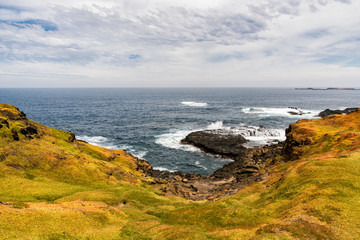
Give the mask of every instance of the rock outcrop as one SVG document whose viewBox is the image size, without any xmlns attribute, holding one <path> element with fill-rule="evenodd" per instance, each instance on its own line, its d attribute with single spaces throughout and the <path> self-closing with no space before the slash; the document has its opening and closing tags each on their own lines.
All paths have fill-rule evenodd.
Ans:
<svg viewBox="0 0 360 240">
<path fill-rule="evenodd" d="M 199 131 L 193 132 L 186 136 L 187 137 L 180 142 L 183 144 L 187 144 L 192 145 L 199 148 L 205 152 L 230 158 L 234 158 L 240 154 L 244 154 L 246 148 L 242 145 L 248 141 L 244 137 L 238 134 L 230 134 L 226 131 L 220 130 L 205 130 L 203 131 Z"/>
<path fill-rule="evenodd" d="M 339 114 L 346 114 L 357 111 L 360 109 L 358 108 L 347 108 L 343 110 L 333 110 L 327 109 L 319 113 L 316 117 L 325 117 L 330 115 Z"/>
<path fill-rule="evenodd" d="M 227 164 L 213 173 L 206 176 L 198 174 L 184 174 L 180 172 L 172 172 L 155 170 L 149 165 L 142 162 L 138 162 L 138 168 L 155 179 L 151 184 L 160 189 L 166 195 L 176 195 L 193 200 L 214 200 L 226 196 L 234 194 L 245 186 L 253 182 L 266 180 L 270 172 L 266 167 L 273 164 L 282 152 L 284 144 L 280 143 L 261 147 L 247 148 L 242 145 L 248 141 L 241 135 L 254 136 L 259 132 L 266 134 L 270 134 L 267 129 L 261 127 L 257 129 L 249 128 L 245 133 L 243 129 L 221 130 L 207 130 L 190 133 L 181 143 L 195 146 L 208 153 L 214 154 L 233 159 L 234 161 Z"/>
<path fill-rule="evenodd" d="M 305 112 L 302 110 L 298 108 L 294 107 L 288 107 L 290 110 L 287 112 L 291 115 L 301 115 L 308 114 L 311 112 Z"/>
</svg>

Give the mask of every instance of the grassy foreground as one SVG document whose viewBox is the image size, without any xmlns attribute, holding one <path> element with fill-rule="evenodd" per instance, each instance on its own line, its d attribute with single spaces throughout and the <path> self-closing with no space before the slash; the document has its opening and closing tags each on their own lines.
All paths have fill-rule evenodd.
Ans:
<svg viewBox="0 0 360 240">
<path fill-rule="evenodd" d="M 286 148 L 291 152 L 291 160 L 279 156 L 279 161 L 270 168 L 272 175 L 268 180 L 250 185 L 240 191 L 235 195 L 215 201 L 194 202 L 177 197 L 165 197 L 159 190 L 153 189 L 148 183 L 153 180 L 137 170 L 137 159 L 123 151 L 100 148 L 77 140 L 68 132 L 50 128 L 27 119 L 16 107 L 5 104 L 0 105 L 0 239 L 180 239 L 360 239 L 360 112 L 314 120 L 304 120 L 292 125 Z"/>
</svg>

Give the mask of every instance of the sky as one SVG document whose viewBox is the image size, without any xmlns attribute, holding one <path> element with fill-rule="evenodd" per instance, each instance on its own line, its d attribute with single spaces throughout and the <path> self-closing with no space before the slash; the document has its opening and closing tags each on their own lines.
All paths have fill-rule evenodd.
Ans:
<svg viewBox="0 0 360 240">
<path fill-rule="evenodd" d="M 0 0 L 0 87 L 353 87 L 360 88 L 360 0 L 169 0 Z"/>
</svg>

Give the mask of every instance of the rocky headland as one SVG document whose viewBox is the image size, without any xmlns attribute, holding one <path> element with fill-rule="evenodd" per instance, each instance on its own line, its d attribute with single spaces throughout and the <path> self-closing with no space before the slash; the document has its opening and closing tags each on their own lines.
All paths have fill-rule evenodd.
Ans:
<svg viewBox="0 0 360 240">
<path fill-rule="evenodd" d="M 301 120 L 288 127 L 285 141 L 260 147 L 249 148 L 242 138 L 224 138 L 224 131 L 218 136 L 213 132 L 201 136 L 212 139 L 216 144 L 207 143 L 202 149 L 215 152 L 209 148 L 216 146 L 216 154 L 230 157 L 235 160 L 207 176 L 154 170 L 148 162 L 134 157 L 122 150 L 106 149 L 77 140 L 73 133 L 54 129 L 33 121 L 15 107 L 7 104 L 0 104 L 0 239 L 190 239 L 243 239 L 359 239 L 360 203 L 359 191 L 360 187 L 360 112 L 356 111 L 343 115 L 337 114 L 310 120 Z M 198 134 L 193 134 L 200 144 L 204 145 Z M 230 145 L 242 150 L 230 151 Z M 253 134 L 260 129 L 254 129 L 245 133 Z M 243 131 L 233 128 L 232 133 Z M 185 141 L 190 142 L 190 137 Z"/>
<path fill-rule="evenodd" d="M 268 178 L 270 171 L 268 168 L 282 157 L 284 146 L 283 142 L 267 145 L 260 147 L 249 147 L 245 145 L 248 141 L 240 133 L 244 135 L 253 136 L 259 133 L 270 136 L 275 134 L 262 127 L 258 128 L 249 128 L 233 129 L 225 130 L 221 129 L 213 130 L 206 130 L 193 132 L 186 136 L 180 143 L 196 146 L 204 152 L 227 158 L 234 160 L 211 174 L 206 176 L 197 174 L 184 174 L 180 172 L 173 172 L 153 170 L 150 165 L 139 167 L 155 179 L 151 184 L 159 187 L 165 194 L 172 195 L 170 194 L 179 195 L 190 200 L 213 200 L 230 195 L 234 194 L 242 188 L 250 183 L 262 181 Z"/>
<path fill-rule="evenodd" d="M 345 114 L 346 114 L 357 111 L 359 109 L 357 108 L 347 108 L 343 110 L 333 110 L 327 109 L 321 112 L 316 116 L 319 117 L 326 117 L 326 116 L 338 114 L 338 115 Z"/>
</svg>

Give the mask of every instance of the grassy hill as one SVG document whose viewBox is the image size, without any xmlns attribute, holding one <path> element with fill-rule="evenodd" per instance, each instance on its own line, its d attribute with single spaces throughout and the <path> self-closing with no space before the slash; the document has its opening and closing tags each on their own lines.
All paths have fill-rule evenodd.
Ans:
<svg viewBox="0 0 360 240">
<path fill-rule="evenodd" d="M 173 196 L 163 196 L 162 192 L 152 187 L 152 178 L 144 174 L 139 168 L 139 164 L 146 164 L 122 150 L 105 149 L 76 140 L 71 133 L 47 127 L 30 120 L 14 106 L 0 103 L 0 239 L 193 239 L 360 239 L 360 111 L 345 115 L 336 115 L 314 120 L 301 120 L 289 128 L 283 154 L 278 156 L 278 161 L 270 167 L 271 175 L 267 180 L 250 184 L 236 194 L 216 201 L 200 201 L 196 202 Z"/>
</svg>

